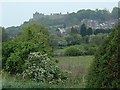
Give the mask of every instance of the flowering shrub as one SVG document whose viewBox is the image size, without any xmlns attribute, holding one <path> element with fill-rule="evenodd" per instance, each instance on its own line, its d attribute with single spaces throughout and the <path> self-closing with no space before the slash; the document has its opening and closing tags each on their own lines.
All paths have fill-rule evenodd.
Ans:
<svg viewBox="0 0 120 90">
<path fill-rule="evenodd" d="M 28 60 L 25 61 L 25 72 L 24 70 L 23 75 L 24 79 L 29 79 L 39 82 L 46 82 L 44 81 L 50 82 L 48 83 L 63 81 L 61 80 L 68 78 L 63 74 L 65 73 L 61 72 L 59 68 L 55 65 L 55 61 L 53 61 L 53 60 L 49 58 L 47 54 L 42 55 L 40 52 L 33 52 L 35 53 L 30 53 L 29 57 L 28 55 Z"/>
</svg>

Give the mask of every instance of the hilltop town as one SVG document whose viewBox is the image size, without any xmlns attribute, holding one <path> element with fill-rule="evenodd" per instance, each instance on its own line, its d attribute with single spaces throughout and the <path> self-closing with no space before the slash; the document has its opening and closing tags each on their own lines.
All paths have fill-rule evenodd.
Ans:
<svg viewBox="0 0 120 90">
<path fill-rule="evenodd" d="M 114 7 L 112 11 L 112 12 L 107 11 L 109 10 L 97 10 L 99 9 L 93 10 L 88 9 L 86 10 L 79 10 L 79 11 L 75 13 L 75 12 L 70 13 L 68 12 L 65 14 L 60 13 L 62 12 L 58 13 L 52 13 L 49 15 L 44 15 L 43 13 L 35 12 L 33 15 L 33 19 L 32 17 L 29 21 L 29 22 L 33 23 L 31 22 L 41 23 L 47 26 L 48 26 L 49 30 L 53 31 L 58 30 L 62 33 L 66 31 L 69 28 L 73 28 L 71 27 L 77 28 L 81 28 L 79 27 L 83 24 L 86 24 L 87 27 L 89 28 L 89 27 L 95 30 L 96 29 L 110 29 L 115 26 L 115 25 L 118 21 L 118 16 L 113 13 L 119 9 L 116 7 Z"/>
</svg>

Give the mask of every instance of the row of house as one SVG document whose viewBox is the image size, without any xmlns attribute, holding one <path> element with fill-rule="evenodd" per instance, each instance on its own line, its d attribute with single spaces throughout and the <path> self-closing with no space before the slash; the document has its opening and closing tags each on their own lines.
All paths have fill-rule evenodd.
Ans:
<svg viewBox="0 0 120 90">
<path fill-rule="evenodd" d="M 114 25 L 119 21 L 114 19 L 115 20 L 104 21 L 106 22 L 100 22 L 96 20 L 83 19 L 81 22 L 82 23 L 84 23 L 88 26 L 86 27 L 91 27 L 93 29 L 112 29 L 110 28 L 114 27 Z"/>
</svg>

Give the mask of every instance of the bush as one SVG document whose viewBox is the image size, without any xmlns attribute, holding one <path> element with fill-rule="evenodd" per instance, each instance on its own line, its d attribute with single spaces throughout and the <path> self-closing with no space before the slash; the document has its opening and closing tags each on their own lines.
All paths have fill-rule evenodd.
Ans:
<svg viewBox="0 0 120 90">
<path fill-rule="evenodd" d="M 6 70 L 11 74 L 15 74 L 19 72 L 20 73 L 22 73 L 23 67 L 22 69 L 23 65 L 22 67 L 23 63 L 23 61 L 19 56 L 19 55 L 12 53 L 8 59 L 7 58 L 6 65 Z"/>
<path fill-rule="evenodd" d="M 25 68 L 21 65 L 24 65 L 24 60 L 26 60 L 27 59 L 29 54 L 31 53 L 29 52 L 41 52 L 43 54 L 48 53 L 46 54 L 51 55 L 51 48 L 49 44 L 49 35 L 48 31 L 45 27 L 38 24 L 39 25 L 33 24 L 30 24 L 26 25 L 23 29 L 23 33 L 19 36 L 10 41 L 9 41 L 2 43 L 2 69 L 6 70 L 12 74 L 19 73 L 23 72 L 21 68 Z M 15 73 L 14 71 L 15 69 Z"/>
<path fill-rule="evenodd" d="M 120 53 L 119 49 L 120 47 L 120 42 L 119 44 L 120 36 L 119 38 L 120 31 L 119 33 L 120 28 L 120 24 L 119 27 L 118 27 L 115 29 L 113 31 L 104 43 L 99 49 L 99 50 L 95 56 L 95 59 L 92 65 L 91 66 L 87 79 L 86 86 L 88 88 L 120 88 L 120 83 L 119 72 L 120 74 L 119 66 L 120 62 L 119 64 L 120 57 L 119 59 Z"/>
<path fill-rule="evenodd" d="M 89 55 L 94 55 L 96 51 L 96 47 L 95 47 L 88 45 L 77 45 L 79 46 L 75 45 L 77 46 L 72 46 L 68 47 L 65 51 L 65 55 L 70 56 L 76 56 Z"/>
<path fill-rule="evenodd" d="M 68 47 L 65 52 L 65 55 L 70 56 L 79 56 L 80 54 L 80 50 L 76 47 L 74 46 L 70 46 L 72 47 Z"/>
<path fill-rule="evenodd" d="M 97 48 L 93 46 L 89 45 L 85 45 L 84 48 L 84 52 L 85 50 L 84 55 L 94 55 L 96 51 Z"/>
<path fill-rule="evenodd" d="M 28 79 L 39 82 L 50 82 L 48 83 L 58 82 L 62 81 L 62 80 L 67 78 L 64 76 L 62 71 L 60 71 L 60 69 L 56 66 L 55 65 L 55 61 L 54 61 L 49 58 L 47 54 L 42 55 L 40 52 L 33 52 L 35 53 L 30 53 L 29 58 L 28 56 L 28 60 L 26 60 L 25 65 L 25 71 L 23 73 L 23 77 L 24 79 Z"/>
</svg>

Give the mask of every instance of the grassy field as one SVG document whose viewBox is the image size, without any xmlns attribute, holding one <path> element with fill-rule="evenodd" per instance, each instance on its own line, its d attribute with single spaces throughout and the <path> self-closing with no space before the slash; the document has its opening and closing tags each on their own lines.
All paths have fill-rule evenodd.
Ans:
<svg viewBox="0 0 120 90">
<path fill-rule="evenodd" d="M 68 71 L 69 73 L 68 78 L 64 83 L 52 84 L 44 83 L 40 83 L 29 81 L 24 81 L 17 79 L 13 76 L 10 76 L 6 74 L 2 75 L 4 76 L 3 80 L 2 84 L 3 82 L 3 87 L 6 88 L 4 87 L 11 88 L 84 88 L 85 86 L 85 78 L 88 72 L 89 67 L 93 60 L 94 56 L 80 56 L 76 57 L 55 57 L 55 60 L 56 58 L 59 62 L 57 63 L 58 67 L 59 67 L 64 71 Z"/>
<path fill-rule="evenodd" d="M 88 72 L 88 70 L 90 66 L 91 62 L 92 63 L 94 56 L 78 56 L 76 57 L 58 57 L 54 59 L 57 59 L 59 61 L 58 65 L 62 70 L 70 72 L 68 80 L 66 84 L 67 84 L 66 87 L 67 87 L 76 88 L 74 87 L 79 88 L 84 88 L 85 84 L 85 79 Z"/>
</svg>

